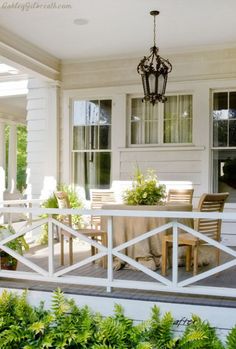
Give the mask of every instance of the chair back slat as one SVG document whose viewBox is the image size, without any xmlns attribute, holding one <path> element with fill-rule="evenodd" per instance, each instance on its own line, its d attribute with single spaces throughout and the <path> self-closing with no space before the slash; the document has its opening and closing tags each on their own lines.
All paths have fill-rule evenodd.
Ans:
<svg viewBox="0 0 236 349">
<path fill-rule="evenodd" d="M 194 189 L 170 189 L 168 192 L 168 196 L 167 201 L 170 202 L 185 202 L 191 204 L 192 204 L 192 201 Z"/>
<path fill-rule="evenodd" d="M 90 191 L 91 205 L 91 209 L 101 209 L 104 204 L 107 204 L 116 202 L 114 192 L 109 190 L 95 189 L 91 189 Z M 101 217 L 99 216 L 92 216 L 91 219 L 91 223 L 93 227 L 99 228 L 101 225 Z"/>
<path fill-rule="evenodd" d="M 205 212 L 223 212 L 225 203 L 229 195 L 229 193 L 225 193 L 207 194 L 203 194 L 200 199 L 198 207 L 198 211 Z M 218 219 L 204 219 L 200 218 L 202 219 L 196 219 L 194 223 L 195 223 L 194 226 L 196 230 L 215 240 L 220 241 L 221 230 L 221 226 L 222 220 Z"/>
</svg>

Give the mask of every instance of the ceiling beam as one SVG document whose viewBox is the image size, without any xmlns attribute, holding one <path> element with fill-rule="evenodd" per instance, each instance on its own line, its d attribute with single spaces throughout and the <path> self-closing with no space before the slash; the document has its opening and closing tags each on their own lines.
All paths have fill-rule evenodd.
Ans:
<svg viewBox="0 0 236 349">
<path fill-rule="evenodd" d="M 14 63 L 14 67 L 32 76 L 36 75 L 46 79 L 56 81 L 60 81 L 60 60 L 43 50 L 31 43 L 25 40 L 13 33 L 0 26 L 0 51 L 1 61 L 4 61 L 9 64 Z"/>
</svg>

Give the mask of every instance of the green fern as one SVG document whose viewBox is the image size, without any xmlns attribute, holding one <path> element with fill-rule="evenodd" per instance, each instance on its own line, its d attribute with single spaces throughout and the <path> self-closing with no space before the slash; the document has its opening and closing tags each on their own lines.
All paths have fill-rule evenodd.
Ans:
<svg viewBox="0 0 236 349">
<path fill-rule="evenodd" d="M 186 327 L 184 334 L 178 339 L 173 336 L 173 319 L 169 312 L 161 317 L 159 308 L 154 306 L 152 310 L 152 316 L 150 320 L 134 325 L 133 321 L 125 316 L 123 308 L 119 305 L 115 305 L 113 316 L 103 317 L 99 314 L 92 314 L 88 307 L 78 307 L 73 300 L 66 299 L 63 293 L 59 289 L 54 292 L 52 299 L 52 310 L 45 310 L 43 302 L 37 307 L 33 307 L 28 304 L 26 291 L 21 296 L 5 291 L 0 296 L 0 349 L 225 349 L 236 349 L 236 326 L 228 334 L 225 348 L 217 336 L 215 329 L 210 326 L 208 322 L 202 320 L 196 316 L 192 317 L 193 323 Z"/>
<path fill-rule="evenodd" d="M 179 343 L 179 348 L 184 349 L 223 349 L 224 347 L 220 340 L 217 337 L 215 329 L 211 327 L 209 323 L 205 321 L 202 321 L 199 317 L 195 315 L 196 316 L 192 316 L 192 323 L 188 326 L 187 327 L 184 333 L 182 338 Z"/>
<path fill-rule="evenodd" d="M 152 309 L 152 316 L 150 321 L 149 328 L 146 334 L 146 338 L 152 343 L 155 348 L 160 349 L 172 349 L 176 348 L 176 345 L 178 341 L 178 338 L 174 338 L 173 335 L 173 328 L 174 320 L 170 313 L 168 311 L 161 319 L 160 315 L 160 309 L 156 306 L 155 305 Z"/>
<path fill-rule="evenodd" d="M 236 347 L 236 325 L 234 328 L 233 327 L 229 333 L 228 332 L 226 343 L 227 346 L 225 347 L 228 349 L 235 349 Z"/>
</svg>

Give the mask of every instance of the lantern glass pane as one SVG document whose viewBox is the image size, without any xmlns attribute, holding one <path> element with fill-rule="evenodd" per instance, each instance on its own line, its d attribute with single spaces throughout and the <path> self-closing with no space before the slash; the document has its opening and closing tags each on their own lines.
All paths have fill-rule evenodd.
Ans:
<svg viewBox="0 0 236 349">
<path fill-rule="evenodd" d="M 165 80 L 163 75 L 161 73 L 158 77 L 158 94 L 163 95 L 165 94 L 164 87 L 164 82 Z"/>
<path fill-rule="evenodd" d="M 151 94 L 155 94 L 156 92 L 156 78 L 155 74 L 150 74 L 149 77 L 149 89 Z"/>
</svg>

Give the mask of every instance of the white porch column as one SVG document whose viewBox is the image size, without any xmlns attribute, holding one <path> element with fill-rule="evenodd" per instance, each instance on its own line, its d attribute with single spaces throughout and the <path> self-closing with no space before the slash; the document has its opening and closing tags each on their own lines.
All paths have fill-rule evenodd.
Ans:
<svg viewBox="0 0 236 349">
<path fill-rule="evenodd" d="M 17 126 L 13 124 L 9 126 L 9 138 L 8 157 L 8 190 L 11 194 L 12 193 L 16 190 L 16 186 L 17 166 Z"/>
<path fill-rule="evenodd" d="M 27 198 L 45 198 L 55 189 L 58 177 L 58 140 L 59 100 L 59 88 L 56 83 L 51 83 L 35 79 L 30 79 L 28 84 L 27 107 L 27 128 L 28 132 L 27 147 Z"/>
<path fill-rule="evenodd" d="M 3 199 L 3 193 L 5 189 L 5 125 L 4 123 L 0 121 L 0 201 L 4 200 Z"/>
</svg>

